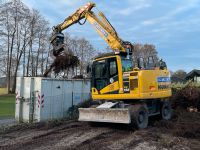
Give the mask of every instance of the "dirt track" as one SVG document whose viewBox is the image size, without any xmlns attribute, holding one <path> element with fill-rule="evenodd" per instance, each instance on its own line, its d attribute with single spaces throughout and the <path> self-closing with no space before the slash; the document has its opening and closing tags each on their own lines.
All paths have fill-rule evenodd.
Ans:
<svg viewBox="0 0 200 150">
<path fill-rule="evenodd" d="M 0 149 L 7 149 L 11 150 L 14 149 L 18 150 L 33 149 L 41 150 L 52 149 L 52 150 L 59 149 L 80 149 L 87 150 L 89 149 L 102 150 L 134 149 L 139 150 L 144 149 L 142 150 L 171 149 L 177 149 L 175 150 L 184 149 L 193 149 L 200 150 L 200 113 L 191 113 L 179 112 L 178 116 L 174 117 L 171 121 L 152 121 L 147 129 L 143 130 L 136 130 L 117 124 L 95 124 L 95 126 L 92 126 L 85 122 L 69 121 L 64 121 L 43 123 L 39 123 L 31 125 L 24 124 L 16 126 L 11 128 L 5 132 L 0 133 Z"/>
</svg>

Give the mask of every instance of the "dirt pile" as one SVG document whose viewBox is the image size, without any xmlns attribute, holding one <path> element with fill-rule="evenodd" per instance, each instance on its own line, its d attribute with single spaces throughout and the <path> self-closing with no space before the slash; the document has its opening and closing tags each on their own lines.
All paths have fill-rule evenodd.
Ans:
<svg viewBox="0 0 200 150">
<path fill-rule="evenodd" d="M 189 112 L 185 110 L 181 109 L 177 109 L 179 110 L 175 110 L 174 115 L 172 119 L 173 120 L 168 121 L 162 120 L 158 122 L 155 122 L 155 126 L 162 129 L 166 130 L 175 136 L 177 136 L 186 138 L 199 139 L 200 141 L 200 113 L 198 112 Z"/>
<path fill-rule="evenodd" d="M 53 62 L 50 66 L 50 68 L 45 71 L 44 76 L 45 77 L 49 76 L 47 75 L 52 71 L 54 71 L 55 75 L 56 74 L 64 70 L 72 68 L 72 69 L 79 65 L 79 61 L 78 57 L 73 55 L 73 53 L 67 52 L 65 51 L 63 52 L 57 56 L 55 58 Z"/>
<path fill-rule="evenodd" d="M 172 97 L 171 96 L 172 105 L 175 109 L 179 107 L 182 108 L 187 109 L 189 107 L 197 108 L 200 112 L 200 88 L 189 84 L 188 85 L 180 89 L 173 89 L 173 93 L 174 93 Z"/>
</svg>

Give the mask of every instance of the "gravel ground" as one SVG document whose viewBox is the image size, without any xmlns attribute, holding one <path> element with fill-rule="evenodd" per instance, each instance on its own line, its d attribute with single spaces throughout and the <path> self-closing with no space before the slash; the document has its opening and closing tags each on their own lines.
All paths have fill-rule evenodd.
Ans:
<svg viewBox="0 0 200 150">
<path fill-rule="evenodd" d="M 11 118 L 1 119 L 0 117 L 0 127 L 3 126 L 11 126 L 16 124 L 15 118 Z"/>
</svg>

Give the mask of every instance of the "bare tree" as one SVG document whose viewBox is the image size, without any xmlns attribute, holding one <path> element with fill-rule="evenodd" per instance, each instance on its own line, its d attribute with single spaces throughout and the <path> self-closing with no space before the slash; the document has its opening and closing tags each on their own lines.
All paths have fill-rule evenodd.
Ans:
<svg viewBox="0 0 200 150">
<path fill-rule="evenodd" d="M 52 62 L 51 55 L 51 47 L 49 41 L 50 30 L 48 21 L 42 16 L 38 10 L 28 8 L 28 7 L 21 2 L 21 0 L 13 0 L 6 3 L 2 7 L 1 5 L 0 14 L 1 12 L 0 19 L 0 76 L 7 76 L 7 83 L 8 91 L 14 92 L 16 85 L 16 77 L 20 75 L 23 76 L 40 76 L 44 74 L 44 70 L 48 68 Z M 66 42 L 66 50 L 71 52 L 81 60 L 80 66 L 78 63 L 73 63 L 77 65 L 71 69 L 67 68 L 64 75 L 68 77 L 80 74 L 85 74 L 85 67 L 88 62 L 91 58 L 94 55 L 95 51 L 93 47 L 86 39 L 82 38 L 71 38 L 69 34 L 67 34 L 65 44 Z M 11 83 L 11 78 L 13 82 Z"/>
<path fill-rule="evenodd" d="M 40 14 L 37 10 L 31 10 L 19 0 L 15 0 L 5 4 L 1 7 L 0 26 L 1 29 L 0 34 L 0 41 L 1 48 L 0 53 L 3 55 L 0 55 L 1 69 L 1 73 L 7 77 L 7 81 L 8 91 L 9 92 L 12 86 L 12 92 L 16 91 L 15 90 L 16 82 L 16 77 L 18 74 L 22 74 L 20 67 L 23 63 L 23 77 L 25 74 L 25 66 L 26 68 L 26 75 L 39 75 L 38 70 L 42 68 L 40 68 L 40 62 L 43 62 L 42 66 L 44 71 L 44 63 L 47 56 L 48 49 L 46 46 L 48 42 L 49 29 L 48 22 Z M 11 86 L 11 79 L 14 80 L 13 81 Z M 24 65 L 27 61 L 27 66 Z M 21 60 L 23 56 L 23 61 Z"/>
<path fill-rule="evenodd" d="M 79 57 L 80 61 L 80 65 L 79 67 L 80 71 L 80 75 L 84 75 L 86 73 L 85 69 L 86 71 L 86 65 L 90 62 L 92 57 L 94 56 L 95 52 L 95 50 L 91 44 L 86 39 L 82 38 L 81 38 L 77 40 L 77 48 L 78 46 L 77 56 Z"/>
<path fill-rule="evenodd" d="M 133 47 L 134 47 L 133 52 L 133 59 L 136 65 L 137 63 L 137 59 L 139 58 L 143 58 L 145 64 L 149 63 L 148 62 L 149 57 L 152 57 L 154 61 L 155 64 L 158 60 L 157 52 L 155 46 L 151 44 L 143 44 L 145 45 L 139 44 L 134 44 Z"/>
<path fill-rule="evenodd" d="M 180 69 L 180 70 L 175 71 L 172 75 L 172 77 L 176 77 L 177 78 L 185 80 L 184 79 L 186 78 L 187 74 L 187 72 L 183 70 Z"/>
<path fill-rule="evenodd" d="M 19 24 L 21 17 L 23 4 L 19 1 L 14 0 L 14 1 L 11 2 L 7 4 L 7 2 L 4 7 L 1 7 L 1 11 L 2 23 L 1 21 L 3 35 L 1 38 L 5 40 L 4 47 L 4 51 L 7 46 L 7 50 L 6 71 L 7 80 L 8 92 L 10 91 L 10 86 L 11 78 L 13 75 L 14 74 L 10 71 L 16 70 L 12 68 L 12 66 L 17 67 L 15 66 L 19 67 L 16 64 L 16 57 L 15 50 L 20 47 L 20 43 L 19 38 L 20 38 L 19 33 Z M 13 61 L 14 59 L 15 61 L 14 63 Z M 13 65 L 14 64 L 16 65 Z"/>
</svg>

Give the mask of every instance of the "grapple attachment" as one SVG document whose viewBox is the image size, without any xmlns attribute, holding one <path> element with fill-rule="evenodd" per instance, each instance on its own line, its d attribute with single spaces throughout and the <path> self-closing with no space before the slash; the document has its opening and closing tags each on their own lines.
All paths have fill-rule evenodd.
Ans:
<svg viewBox="0 0 200 150">
<path fill-rule="evenodd" d="M 53 54 L 56 58 L 63 50 L 64 52 L 64 35 L 65 34 L 54 31 L 52 34 L 50 41 L 52 45 L 53 49 Z"/>
</svg>

